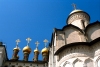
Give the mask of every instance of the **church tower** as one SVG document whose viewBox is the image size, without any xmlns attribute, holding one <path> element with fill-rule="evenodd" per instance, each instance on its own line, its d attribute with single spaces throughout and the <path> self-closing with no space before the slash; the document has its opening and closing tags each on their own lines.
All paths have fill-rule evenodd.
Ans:
<svg viewBox="0 0 100 67">
<path fill-rule="evenodd" d="M 32 39 L 28 38 L 26 39 L 27 43 L 27 47 L 26 45 L 23 49 L 24 56 L 23 60 L 26 61 L 28 61 L 29 55 L 31 51 L 31 47 L 30 49 L 29 44 L 31 40 Z"/>
<path fill-rule="evenodd" d="M 34 51 L 34 56 L 33 61 L 37 62 L 38 61 L 38 57 L 39 53 L 38 46 L 39 42 L 38 41 L 34 44 L 36 44 L 36 49 Z"/>
<path fill-rule="evenodd" d="M 76 5 L 74 4 L 73 3 L 74 9 L 69 15 L 66 22 L 68 24 L 76 25 L 75 26 L 80 28 L 80 29 L 84 30 L 86 26 L 90 23 L 90 16 L 88 15 L 89 14 L 83 11 L 84 10 L 76 9 Z"/>
<path fill-rule="evenodd" d="M 46 61 L 47 63 L 48 59 L 48 55 L 49 51 L 47 47 L 46 46 L 47 42 L 48 44 L 48 40 L 46 38 L 43 42 L 45 43 L 45 48 L 43 48 L 41 52 L 43 57 L 43 61 Z"/>
<path fill-rule="evenodd" d="M 11 60 L 16 61 L 19 59 L 18 53 L 20 49 L 18 46 L 18 43 L 21 41 L 18 39 L 17 38 L 16 43 L 17 43 L 15 48 L 13 50 L 13 55 Z"/>
</svg>

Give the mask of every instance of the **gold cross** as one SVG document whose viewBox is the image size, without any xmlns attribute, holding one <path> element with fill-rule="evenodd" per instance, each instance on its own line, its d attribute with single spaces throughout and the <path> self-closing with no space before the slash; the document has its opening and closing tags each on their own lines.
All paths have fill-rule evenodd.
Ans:
<svg viewBox="0 0 100 67">
<path fill-rule="evenodd" d="M 16 42 L 16 46 L 18 46 L 18 44 L 20 41 L 20 39 L 17 39 Z"/>
<path fill-rule="evenodd" d="M 16 49 L 17 47 L 20 51 L 20 48 L 18 46 L 19 41 L 20 43 L 20 39 L 17 39 L 16 42 Z"/>
<path fill-rule="evenodd" d="M 45 48 L 48 42 L 48 40 L 46 38 L 43 42 L 45 43 Z"/>
<path fill-rule="evenodd" d="M 74 8 L 75 10 L 76 8 L 76 4 L 73 3 L 72 5 Z"/>
<path fill-rule="evenodd" d="M 39 44 L 41 44 L 37 41 L 35 43 L 36 45 L 36 47 L 37 49 Z"/>
<path fill-rule="evenodd" d="M 32 39 L 28 37 L 26 40 L 28 44 L 26 45 L 30 45 L 29 44 L 31 40 Z"/>
</svg>

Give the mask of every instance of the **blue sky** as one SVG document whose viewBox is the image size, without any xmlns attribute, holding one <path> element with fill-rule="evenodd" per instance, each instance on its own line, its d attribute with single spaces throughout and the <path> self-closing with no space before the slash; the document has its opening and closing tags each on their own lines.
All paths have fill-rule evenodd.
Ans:
<svg viewBox="0 0 100 67">
<path fill-rule="evenodd" d="M 13 50 L 13 49 L 16 45 L 15 41 L 16 39 L 20 39 L 21 41 L 19 44 L 20 49 L 21 49 L 19 53 L 20 59 L 21 61 L 23 58 L 23 54 L 22 50 L 25 45 L 26 47 L 27 41 L 26 43 L 26 38 L 29 37 L 32 39 L 29 46 L 31 47 L 32 51 L 30 55 L 29 60 L 32 60 L 34 56 L 33 53 L 34 48 L 35 50 L 35 42 L 38 41 L 40 42 L 39 47 L 40 52 L 44 46 L 43 40 L 45 39 L 45 38 L 49 40 L 50 43 L 51 39 L 51 35 L 53 31 L 53 28 L 57 28 L 61 29 L 62 27 L 66 25 L 66 20 L 69 14 L 73 9 L 72 5 L 70 4 L 75 3 L 77 5 L 77 9 L 79 9 L 83 10 L 88 13 L 91 17 L 91 23 L 97 21 L 95 20 L 99 20 L 100 22 L 100 0 L 0 0 L 0 41 L 4 42 L 5 43 L 7 47 L 8 57 L 10 59 L 12 58 Z M 43 59 L 42 58 L 41 53 L 39 56 L 39 60 Z"/>
</svg>

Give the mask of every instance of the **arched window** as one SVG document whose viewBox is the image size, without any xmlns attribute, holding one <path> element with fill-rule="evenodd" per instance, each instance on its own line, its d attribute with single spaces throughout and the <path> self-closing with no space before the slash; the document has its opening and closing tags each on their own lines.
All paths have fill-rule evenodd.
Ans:
<svg viewBox="0 0 100 67">
<path fill-rule="evenodd" d="M 76 59 L 73 63 L 73 67 L 83 67 L 83 64 L 81 60 L 80 59 Z"/>
<path fill-rule="evenodd" d="M 86 59 L 84 63 L 84 67 L 95 67 L 93 65 L 93 61 L 89 58 L 87 59 Z"/>
<path fill-rule="evenodd" d="M 71 63 L 67 61 L 63 64 L 63 67 L 71 67 Z"/>
</svg>

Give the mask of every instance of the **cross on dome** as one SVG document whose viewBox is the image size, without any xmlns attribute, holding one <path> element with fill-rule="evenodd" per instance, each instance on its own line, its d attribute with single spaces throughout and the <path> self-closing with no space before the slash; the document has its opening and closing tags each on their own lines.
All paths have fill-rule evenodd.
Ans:
<svg viewBox="0 0 100 67">
<path fill-rule="evenodd" d="M 75 11 L 76 9 L 76 4 L 73 3 L 72 5 L 74 8 Z"/>
<path fill-rule="evenodd" d="M 20 39 L 17 39 L 16 41 L 17 45 L 16 43 L 17 46 L 20 41 Z"/>
<path fill-rule="evenodd" d="M 48 42 L 48 40 L 46 39 L 43 41 L 45 45 L 45 48 Z"/>
<path fill-rule="evenodd" d="M 18 45 L 20 41 L 20 39 L 18 39 L 14 42 L 16 42 L 16 47 L 14 47 L 20 50 L 20 47 L 19 49 Z"/>
<path fill-rule="evenodd" d="M 32 39 L 28 37 L 26 40 L 28 44 L 26 45 L 28 46 L 31 40 Z"/>
<path fill-rule="evenodd" d="M 37 49 L 39 44 L 41 44 L 37 41 L 35 43 L 36 45 L 36 47 Z"/>
</svg>

